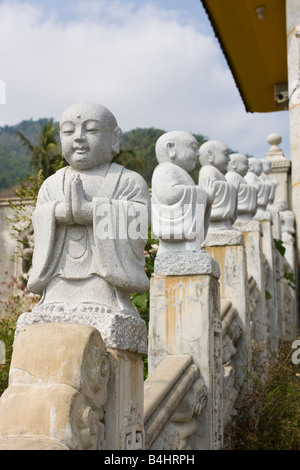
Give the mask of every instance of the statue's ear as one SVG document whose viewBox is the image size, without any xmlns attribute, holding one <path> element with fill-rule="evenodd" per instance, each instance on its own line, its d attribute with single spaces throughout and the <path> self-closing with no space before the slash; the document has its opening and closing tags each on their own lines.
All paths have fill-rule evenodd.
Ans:
<svg viewBox="0 0 300 470">
<path fill-rule="evenodd" d="M 120 145 L 123 135 L 123 134 L 122 130 L 118 127 L 116 127 L 113 132 L 112 149 L 113 155 L 117 155 L 120 151 Z"/>
<path fill-rule="evenodd" d="M 175 159 L 174 158 L 176 154 L 175 149 L 175 143 L 172 141 L 168 141 L 166 144 L 166 148 L 168 155 L 171 159 Z"/>
</svg>

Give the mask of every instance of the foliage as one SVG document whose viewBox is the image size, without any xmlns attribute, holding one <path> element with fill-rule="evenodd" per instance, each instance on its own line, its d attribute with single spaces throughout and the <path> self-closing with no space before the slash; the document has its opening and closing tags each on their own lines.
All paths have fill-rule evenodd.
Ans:
<svg viewBox="0 0 300 470">
<path fill-rule="evenodd" d="M 275 239 L 274 237 L 273 241 L 274 240 L 275 247 L 277 251 L 282 255 L 280 256 L 284 256 L 286 251 L 286 250 L 284 246 L 283 241 L 279 239 Z"/>
<path fill-rule="evenodd" d="M 157 249 L 158 245 L 158 240 L 152 238 L 151 227 L 148 232 L 148 239 L 145 248 L 145 266 L 146 274 L 150 280 L 154 271 L 154 263 Z M 134 306 L 138 311 L 140 315 L 145 321 L 148 326 L 149 318 L 150 294 L 150 292 L 148 289 L 145 293 L 133 293 L 131 297 L 132 302 Z"/>
<path fill-rule="evenodd" d="M 128 152 L 129 150 L 134 154 L 137 161 L 143 162 L 141 167 L 135 170 L 141 174 L 149 186 L 151 185 L 151 180 L 154 169 L 157 165 L 157 161 L 155 153 L 155 144 L 159 137 L 167 131 L 155 128 L 151 127 L 152 128 L 137 128 L 125 133 L 124 134 L 121 148 L 122 152 Z M 192 134 L 198 142 L 199 146 L 207 140 L 207 138 L 200 134 Z M 190 174 L 197 183 L 200 166 L 198 162 L 195 170 Z M 124 165 L 126 166 L 126 161 L 124 161 Z"/>
<path fill-rule="evenodd" d="M 7 200 L 9 205 L 12 210 L 12 216 L 7 218 L 11 225 L 11 236 L 17 240 L 16 250 L 13 256 L 13 259 L 16 263 L 20 258 L 22 262 L 22 270 L 20 280 L 22 286 L 25 287 L 27 284 L 28 273 L 31 266 L 33 247 L 33 232 L 31 219 L 33 210 L 35 206 L 39 189 L 44 181 L 45 180 L 41 169 L 36 175 L 28 176 L 24 182 L 19 179 L 20 186 L 14 190 L 16 196 L 18 200 L 11 199 Z"/>
<path fill-rule="evenodd" d="M 17 289 L 5 299 L 0 302 L 1 306 L 0 331 L 0 341 L 3 341 L 5 345 L 5 364 L 0 364 L 0 396 L 8 386 L 9 368 L 10 368 L 13 346 L 14 336 L 17 320 L 21 313 L 25 311 L 31 310 L 38 300 L 38 297 L 23 290 Z M 16 289 L 17 283 L 15 279 L 13 279 L 9 287 L 13 287 Z"/>
<path fill-rule="evenodd" d="M 294 273 L 288 272 L 284 272 L 279 280 L 284 279 L 285 281 L 289 286 L 290 287 L 295 290 L 296 288 L 297 283 L 296 278 Z M 284 243 L 282 240 L 273 238 L 274 242 L 275 248 L 280 254 L 283 258 L 285 256 L 286 248 L 284 247 Z"/>
<path fill-rule="evenodd" d="M 234 421 L 226 430 L 226 436 L 230 450 L 300 450 L 300 374 L 299 365 L 293 364 L 291 358 L 291 343 L 282 341 L 275 359 L 269 370 L 268 379 L 263 383 L 260 379 L 256 378 L 253 392 L 241 407 Z"/>
<path fill-rule="evenodd" d="M 152 174 L 157 162 L 155 155 L 155 145 L 157 140 L 165 131 L 161 129 L 151 128 L 137 128 L 125 133 L 124 132 L 121 148 L 123 152 L 129 150 L 134 153 L 138 160 L 143 162 L 143 168 L 140 168 L 139 172 L 150 187 Z"/>
<path fill-rule="evenodd" d="M 44 177 L 45 178 L 49 177 L 59 169 L 66 165 L 67 163 L 62 156 L 61 150 L 58 141 L 58 124 L 54 124 L 53 120 L 51 119 L 43 125 L 39 136 L 37 144 L 33 144 L 21 131 L 15 131 L 21 140 L 22 144 L 26 146 L 31 156 L 31 165 L 34 173 L 41 171 Z"/>
<path fill-rule="evenodd" d="M 129 150 L 121 150 L 118 155 L 117 155 L 113 158 L 113 162 L 116 163 L 120 164 L 127 168 L 127 169 L 135 171 L 139 173 L 145 169 L 146 168 L 146 164 L 144 160 L 136 155 L 133 151 Z"/>
<path fill-rule="evenodd" d="M 37 142 L 42 127 L 47 123 L 48 119 L 40 119 L 36 121 L 30 120 L 23 121 L 15 126 L 8 126 L 0 127 L 0 166 L 1 170 L 0 175 L 0 190 L 15 187 L 17 176 L 23 181 L 32 171 L 30 164 L 30 156 L 28 148 L 23 146 L 22 145 L 16 132 L 22 132 L 32 142 Z"/>
<path fill-rule="evenodd" d="M 55 166 L 56 169 L 65 163 L 61 156 L 58 131 L 58 124 L 51 119 L 47 119 L 43 118 L 36 121 L 31 120 L 23 121 L 19 124 L 15 126 L 8 126 L 0 127 L 0 166 L 1 170 L 0 181 L 0 190 L 14 187 L 16 183 L 17 178 L 24 180 L 28 175 L 41 169 L 46 178 Z M 136 171 L 142 175 L 150 187 L 152 174 L 157 162 L 155 154 L 155 144 L 157 140 L 166 130 L 150 127 L 152 128 L 137 128 L 124 133 L 121 148 L 120 154 L 113 159 L 117 163 L 122 163 L 125 167 Z M 200 146 L 207 138 L 199 134 L 193 134 Z M 192 175 L 196 183 L 200 166 L 199 163 Z M 51 159 L 45 160 L 47 154 Z"/>
</svg>

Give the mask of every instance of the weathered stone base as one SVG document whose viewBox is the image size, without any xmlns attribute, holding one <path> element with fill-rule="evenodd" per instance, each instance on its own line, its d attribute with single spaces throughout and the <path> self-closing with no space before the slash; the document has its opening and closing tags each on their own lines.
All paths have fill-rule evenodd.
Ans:
<svg viewBox="0 0 300 470">
<path fill-rule="evenodd" d="M 242 239 L 238 245 L 225 245 L 207 246 L 206 250 L 219 264 L 221 273 L 220 280 L 220 286 L 221 304 L 230 302 L 232 306 L 236 311 L 236 316 L 232 321 L 229 329 L 228 338 L 223 334 L 223 344 L 229 344 L 233 352 L 228 351 L 226 355 L 232 360 L 234 368 L 235 382 L 237 389 L 246 391 L 248 387 L 249 372 L 251 371 L 251 346 L 249 305 L 248 298 L 248 280 L 246 256 L 243 237 L 241 233 Z M 221 317 L 223 313 L 221 310 Z"/>
<path fill-rule="evenodd" d="M 243 244 L 243 238 L 242 234 L 237 229 L 233 228 L 229 230 L 228 229 L 218 230 L 208 230 L 207 236 L 204 243 L 204 247 L 214 246 L 235 245 L 239 245 Z"/>
<path fill-rule="evenodd" d="M 9 376 L 9 386 L 0 398 L 0 448 L 5 449 L 55 450 L 60 449 L 83 450 L 105 449 L 104 405 L 107 395 L 107 384 L 109 376 L 109 364 L 104 344 L 98 331 L 90 326 L 69 324 L 44 324 L 29 325 L 23 329 L 15 341 Z"/>
<path fill-rule="evenodd" d="M 145 444 L 145 440 L 143 423 L 144 403 L 144 387 L 143 368 L 144 366 L 141 355 L 125 351 L 107 349 L 110 367 L 110 379 L 108 383 L 107 398 L 105 406 L 105 438 L 107 450 L 142 450 Z"/>
<path fill-rule="evenodd" d="M 165 275 L 167 276 L 180 275 L 211 274 L 215 277 L 219 277 L 220 273 L 219 267 L 215 260 L 204 250 L 199 250 L 195 251 L 158 253 L 155 259 L 155 273 L 158 275 Z"/>
<path fill-rule="evenodd" d="M 256 228 L 256 230 L 247 231 L 245 226 L 243 233 L 245 245 L 247 264 L 248 277 L 253 279 L 256 287 L 256 300 L 255 307 L 251 314 L 250 323 L 251 327 L 252 347 L 253 358 L 252 362 L 254 370 L 264 378 L 268 361 L 268 324 L 266 300 L 265 258 L 262 249 L 262 231 L 259 221 L 256 227 L 252 224 L 251 229 Z"/>
<path fill-rule="evenodd" d="M 261 220 L 262 231 L 263 235 L 262 240 L 262 249 L 265 261 L 265 286 L 267 298 L 266 299 L 267 317 L 268 339 L 268 347 L 271 354 L 276 352 L 278 348 L 278 340 L 281 335 L 279 331 L 279 327 L 282 323 L 281 318 L 278 322 L 278 314 L 281 315 L 281 308 L 279 308 L 281 303 L 280 288 L 276 281 L 276 276 L 280 277 L 280 273 L 276 273 L 275 256 L 275 250 L 273 238 L 273 228 L 272 217 L 271 219 Z"/>
<path fill-rule="evenodd" d="M 222 415 L 221 411 L 222 379 L 223 374 L 221 360 L 222 340 L 220 316 L 219 280 L 211 274 L 176 276 L 166 276 L 155 274 L 151 281 L 151 286 L 149 336 L 149 348 L 148 361 L 150 374 L 169 354 L 189 354 L 200 371 L 207 391 L 208 401 L 195 426 L 196 431 L 189 437 L 190 448 L 197 449 L 219 449 L 222 445 Z"/>
<path fill-rule="evenodd" d="M 70 323 L 88 325 L 94 327 L 100 332 L 101 336 L 105 343 L 106 347 L 137 352 L 143 354 L 147 354 L 147 328 L 144 320 L 139 317 L 138 312 L 136 315 L 128 314 L 124 314 L 104 309 L 98 313 L 93 313 L 78 311 L 62 311 L 40 310 L 36 309 L 31 312 L 26 312 L 20 315 L 17 324 L 16 333 L 16 337 L 23 328 L 32 324 L 45 323 Z"/>
</svg>

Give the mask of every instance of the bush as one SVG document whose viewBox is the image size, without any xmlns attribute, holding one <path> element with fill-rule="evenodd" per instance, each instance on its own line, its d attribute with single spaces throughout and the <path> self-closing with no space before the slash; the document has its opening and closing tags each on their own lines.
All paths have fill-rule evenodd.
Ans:
<svg viewBox="0 0 300 470">
<path fill-rule="evenodd" d="M 267 381 L 263 383 L 257 378 L 252 396 L 247 398 L 247 402 L 240 409 L 233 423 L 230 424 L 226 430 L 226 436 L 227 446 L 232 450 L 300 450 L 300 371 L 299 366 L 292 363 L 291 357 L 292 351 L 290 342 L 282 342 L 279 349 L 274 362 L 270 368 Z"/>
<path fill-rule="evenodd" d="M 9 370 L 11 361 L 13 346 L 14 336 L 17 320 L 21 313 L 32 310 L 33 306 L 37 303 L 38 297 L 31 294 L 26 291 L 19 290 L 7 297 L 7 299 L 1 302 L 0 334 L 0 340 L 5 344 L 5 363 L 0 365 L 0 396 L 8 386 Z"/>
</svg>

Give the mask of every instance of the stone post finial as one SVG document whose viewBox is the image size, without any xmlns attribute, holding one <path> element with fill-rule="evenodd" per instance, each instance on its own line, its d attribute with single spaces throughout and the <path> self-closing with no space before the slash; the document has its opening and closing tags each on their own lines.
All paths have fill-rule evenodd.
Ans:
<svg viewBox="0 0 300 470">
<path fill-rule="evenodd" d="M 267 136 L 267 141 L 271 146 L 269 150 L 266 154 L 266 157 L 269 158 L 276 157 L 276 159 L 281 158 L 285 158 L 284 154 L 282 150 L 279 146 L 282 141 L 282 137 L 281 135 L 276 133 L 272 133 Z"/>
</svg>

